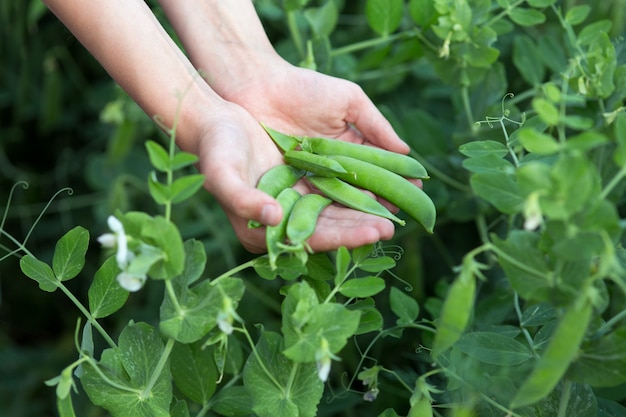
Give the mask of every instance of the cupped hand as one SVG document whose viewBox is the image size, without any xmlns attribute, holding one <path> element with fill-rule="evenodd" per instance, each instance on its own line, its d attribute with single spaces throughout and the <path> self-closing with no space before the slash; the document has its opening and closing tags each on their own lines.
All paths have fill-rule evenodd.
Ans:
<svg viewBox="0 0 626 417">
<path fill-rule="evenodd" d="M 248 251 L 255 253 L 265 252 L 265 228 L 250 229 L 247 225 L 249 220 L 255 220 L 267 225 L 276 225 L 283 215 L 279 202 L 254 187 L 261 175 L 275 165 L 283 163 L 281 153 L 256 120 L 240 106 L 227 102 L 223 107 L 210 113 L 202 126 L 200 138 L 195 142 L 196 149 L 191 150 L 199 156 L 199 169 L 206 176 L 205 187 L 216 198 L 228 217 L 239 240 Z M 391 238 L 394 231 L 392 223 L 385 219 L 333 205 L 325 209 L 320 219 L 316 232 L 309 242 L 314 251 L 334 250 L 341 246 L 352 248 Z M 298 184 L 296 188 L 302 193 L 312 192 L 303 184 Z"/>
</svg>

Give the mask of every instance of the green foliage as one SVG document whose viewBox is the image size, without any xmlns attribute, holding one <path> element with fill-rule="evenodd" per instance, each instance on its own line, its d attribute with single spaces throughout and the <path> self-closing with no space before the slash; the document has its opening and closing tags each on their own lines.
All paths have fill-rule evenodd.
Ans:
<svg viewBox="0 0 626 417">
<path fill-rule="evenodd" d="M 623 227 L 626 162 L 626 59 L 623 0 L 597 2 L 545 0 L 273 1 L 254 2 L 278 50 L 294 63 L 358 82 L 381 109 L 430 174 L 423 187 L 437 207 L 438 226 L 431 237 L 412 224 L 398 229 L 392 243 L 308 255 L 305 263 L 286 252 L 274 259 L 238 254 L 236 241 L 216 203 L 197 193 L 205 180 L 192 169 L 197 157 L 174 148 L 171 128 L 161 126 L 171 137 L 165 145 L 153 140 L 156 129 L 123 94 L 96 76 L 104 91 L 87 86 L 78 65 L 93 71 L 85 58 L 73 63 L 67 44 L 44 44 L 68 36 L 51 25 L 38 2 L 8 4 L 0 10 L 9 38 L 0 48 L 6 61 L 1 73 L 7 87 L 0 96 L 3 150 L 11 158 L 25 134 L 69 150 L 64 133 L 77 131 L 75 140 L 99 138 L 103 150 L 55 160 L 53 185 L 30 163 L 0 164 L 3 187 L 10 191 L 0 224 L 3 269 L 18 255 L 20 270 L 51 298 L 64 295 L 87 322 L 81 326 L 66 305 L 56 319 L 51 308 L 37 310 L 40 321 L 52 315 L 64 329 L 54 343 L 66 348 L 74 338 L 75 357 L 50 358 L 52 349 L 36 339 L 33 359 L 14 341 L 0 349 L 1 385 L 24 393 L 26 364 L 54 362 L 30 377 L 54 387 L 51 402 L 61 416 L 98 415 L 94 405 L 115 416 L 151 415 L 302 416 L 360 415 L 367 416 L 625 416 L 626 356 L 626 256 Z M 70 216 L 52 201 L 41 209 L 23 195 L 76 184 L 89 201 L 87 214 L 75 205 Z M 111 213 L 121 223 L 128 250 L 125 256 L 89 248 L 89 232 L 79 222 L 101 232 Z M 0 413 L 19 416 L 43 414 L 17 405 L 22 393 L 6 400 L 0 393 Z M 19 286 L 3 281 L 4 310 Z M 135 295 L 125 289 L 128 276 L 143 289 Z M 77 91 L 94 99 L 77 100 L 90 106 L 69 105 Z M 27 193 L 17 191 L 23 177 L 36 187 Z M 90 155 L 79 169 L 65 162 Z M 19 333 L 14 329 L 0 336 L 2 342 Z M 101 111 L 101 122 L 84 114 Z M 25 36 L 34 30 L 54 36 Z M 42 302 L 27 302 L 32 311 Z"/>
</svg>

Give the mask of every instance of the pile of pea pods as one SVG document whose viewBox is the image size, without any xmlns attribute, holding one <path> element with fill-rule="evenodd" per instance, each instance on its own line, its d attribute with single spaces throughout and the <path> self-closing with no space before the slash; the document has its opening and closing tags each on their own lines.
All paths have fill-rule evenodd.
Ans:
<svg viewBox="0 0 626 417">
<path fill-rule="evenodd" d="M 421 163 L 409 156 L 374 147 L 327 138 L 291 136 L 263 125 L 265 129 L 276 144 L 283 152 L 285 164 L 277 165 L 265 173 L 258 182 L 257 188 L 277 199 L 283 209 L 284 215 L 280 224 L 266 227 L 266 241 L 271 268 L 276 268 L 276 259 L 281 253 L 288 252 L 302 255 L 312 251 L 306 242 L 314 232 L 319 215 L 327 206 L 335 202 L 352 209 L 386 218 L 405 226 L 405 221 L 399 218 L 374 198 L 362 191 L 367 190 L 391 203 L 422 225 L 428 233 L 433 233 L 436 217 L 436 209 L 429 196 L 408 179 L 429 179 L 428 173 Z M 320 192 L 301 195 L 292 187 L 302 178 Z M 259 227 L 254 222 L 250 222 L 249 227 Z"/>
</svg>

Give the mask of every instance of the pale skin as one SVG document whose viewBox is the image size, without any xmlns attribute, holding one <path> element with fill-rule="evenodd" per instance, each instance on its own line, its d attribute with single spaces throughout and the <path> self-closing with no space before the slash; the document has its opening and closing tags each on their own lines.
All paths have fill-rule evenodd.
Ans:
<svg viewBox="0 0 626 417">
<path fill-rule="evenodd" d="M 242 245 L 251 252 L 258 253 L 265 251 L 264 229 L 248 229 L 247 223 L 250 219 L 269 225 L 278 224 L 283 211 L 275 200 L 254 187 L 260 176 L 272 166 L 282 163 L 281 153 L 261 127 L 259 122 L 290 134 L 329 137 L 373 145 L 405 154 L 410 149 L 397 135 L 391 126 L 356 84 L 291 65 L 276 53 L 267 37 L 251 0 L 159 0 L 184 46 L 186 55 L 176 46 L 145 3 L 139 0 L 44 0 L 46 4 L 148 115 L 158 115 L 168 127 L 173 125 L 181 96 L 184 91 L 176 132 L 177 145 L 184 150 L 199 156 L 198 170 L 206 176 L 205 188 L 214 195 L 227 215 Z M 333 250 L 343 245 L 351 248 L 392 238 L 395 228 L 389 220 L 333 205 L 325 209 L 309 242 L 314 251 Z M 299 183 L 299 192 L 311 192 Z"/>
</svg>

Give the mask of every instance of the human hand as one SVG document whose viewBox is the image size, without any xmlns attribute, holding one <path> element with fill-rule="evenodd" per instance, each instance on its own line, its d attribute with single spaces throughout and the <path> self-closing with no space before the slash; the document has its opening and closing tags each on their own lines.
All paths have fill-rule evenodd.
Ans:
<svg viewBox="0 0 626 417">
<path fill-rule="evenodd" d="M 205 188 L 214 195 L 228 217 L 239 240 L 248 251 L 258 253 L 265 251 L 265 228 L 251 229 L 246 225 L 250 219 L 269 225 L 277 224 L 283 215 L 282 210 L 276 201 L 268 195 L 254 188 L 256 183 L 262 174 L 273 166 L 282 163 L 282 156 L 278 149 L 256 120 L 241 107 L 233 104 L 225 103 L 221 108 L 208 113 L 192 149 L 186 149 L 199 155 L 199 169 L 206 177 Z M 334 205 L 324 210 L 319 222 L 316 232 L 309 242 L 314 251 L 334 250 L 340 246 L 355 247 L 391 238 L 394 230 L 391 221 Z M 302 193 L 312 192 L 303 184 L 299 184 L 295 187 Z"/>
</svg>

